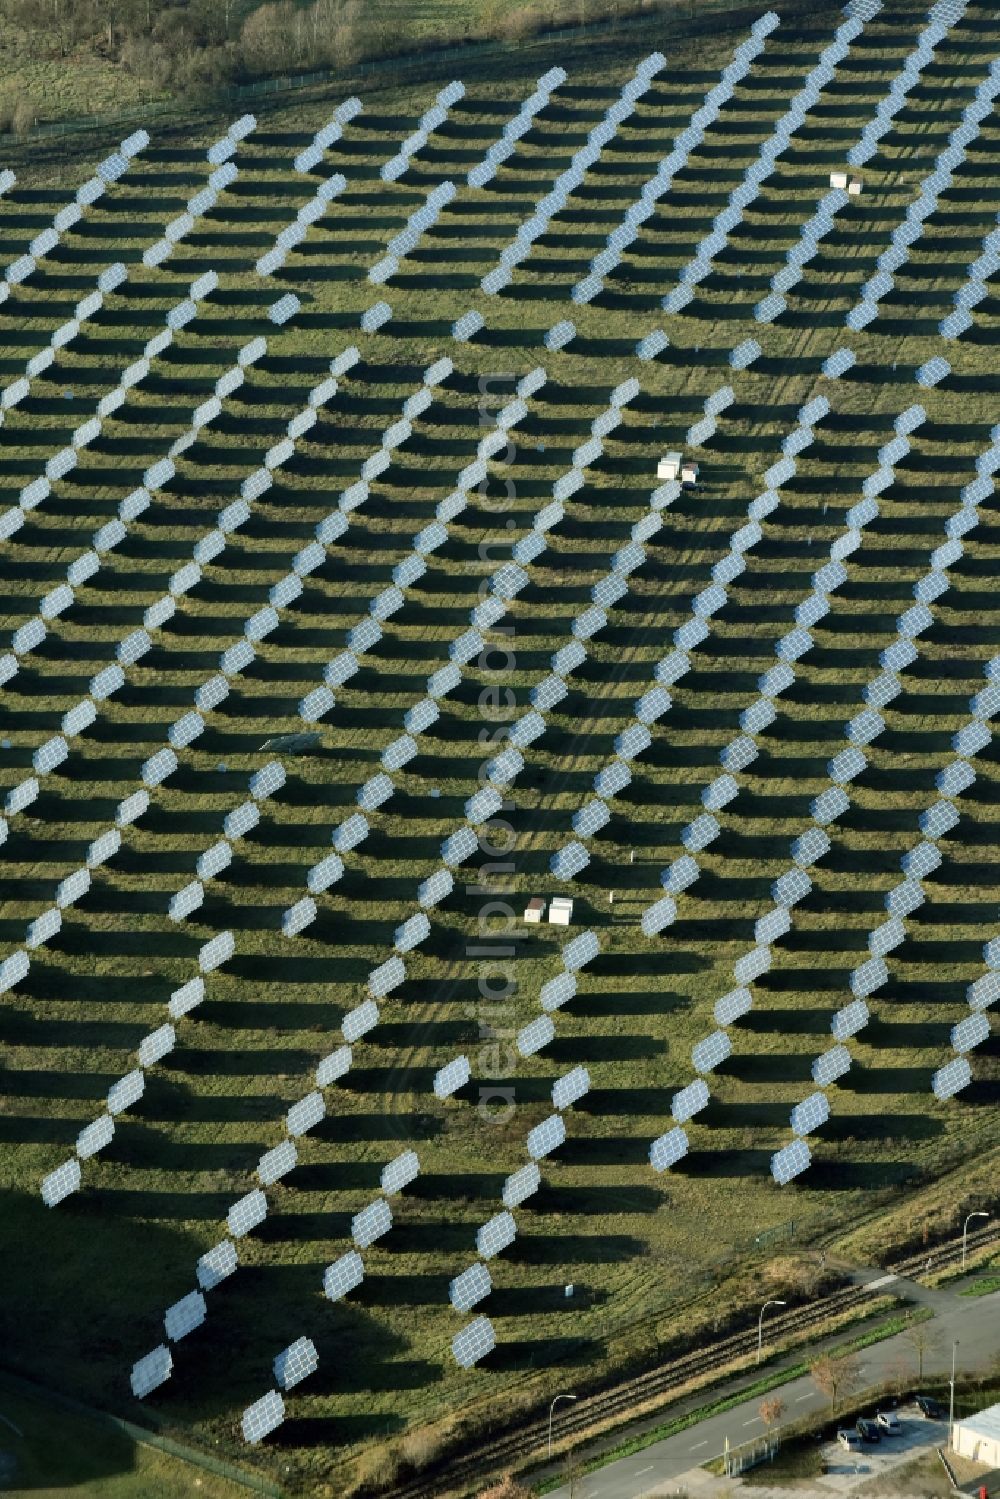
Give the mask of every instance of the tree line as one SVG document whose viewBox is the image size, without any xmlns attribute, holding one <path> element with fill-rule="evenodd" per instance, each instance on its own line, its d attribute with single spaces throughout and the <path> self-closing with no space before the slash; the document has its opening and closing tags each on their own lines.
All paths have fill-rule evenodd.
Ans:
<svg viewBox="0 0 1000 1499">
<path fill-rule="evenodd" d="M 687 0 L 534 0 L 520 5 L 509 0 L 480 0 L 476 6 L 457 0 L 440 0 L 430 22 L 404 0 L 209 0 L 0 0 L 0 33 L 6 54 L 26 53 L 35 61 L 85 57 L 118 67 L 156 95 L 191 96 L 228 84 L 265 77 L 324 69 L 350 68 L 360 61 L 402 53 L 426 42 L 438 45 L 476 38 L 522 39 L 553 26 L 587 22 L 600 16 L 623 16 L 656 6 L 684 5 Z M 0 128 L 28 128 L 44 115 L 44 101 L 22 100 Z"/>
</svg>

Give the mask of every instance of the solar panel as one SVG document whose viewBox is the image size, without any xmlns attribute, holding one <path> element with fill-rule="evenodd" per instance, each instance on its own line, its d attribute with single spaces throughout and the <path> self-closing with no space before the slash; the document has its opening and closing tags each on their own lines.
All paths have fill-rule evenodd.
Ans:
<svg viewBox="0 0 1000 1499">
<path fill-rule="evenodd" d="M 263 1222 L 267 1213 L 267 1200 L 262 1190 L 256 1188 L 236 1202 L 228 1212 L 226 1221 L 229 1232 L 233 1238 L 241 1237 Z"/>
<path fill-rule="evenodd" d="M 196 881 L 188 884 L 175 894 L 169 903 L 168 914 L 171 920 L 179 922 L 185 919 L 202 905 L 204 900 L 204 890 L 201 884 Z"/>
<path fill-rule="evenodd" d="M 754 935 L 755 943 L 759 945 L 769 945 L 778 940 L 789 931 L 791 923 L 788 908 L 784 905 L 779 905 L 755 922 Z"/>
<path fill-rule="evenodd" d="M 478 835 L 470 828 L 463 827 L 447 837 L 441 844 L 441 856 L 444 863 L 449 866 L 456 866 L 470 858 L 477 852 L 479 845 Z"/>
<path fill-rule="evenodd" d="M 344 853 L 355 847 L 366 839 L 370 830 L 367 820 L 361 813 L 355 813 L 348 817 L 334 832 L 332 840 L 335 849 L 340 853 Z"/>
<path fill-rule="evenodd" d="M 371 971 L 368 976 L 368 988 L 375 997 L 382 997 L 405 980 L 406 970 L 401 958 L 397 956 L 393 956 Z M 353 1040 L 356 1036 L 348 1036 L 348 1040 Z M 345 1017 L 345 1026 L 347 1021 L 349 1017 Z"/>
<path fill-rule="evenodd" d="M 296 1137 L 303 1135 L 323 1121 L 326 1113 L 326 1105 L 321 1093 L 313 1091 L 291 1107 L 286 1113 L 286 1125 L 289 1135 Z"/>
<path fill-rule="evenodd" d="M 594 931 L 586 931 L 571 939 L 562 949 L 562 961 L 567 972 L 574 972 L 590 963 L 600 953 L 600 943 Z"/>
<path fill-rule="evenodd" d="M 636 352 L 639 358 L 644 361 L 653 360 L 669 346 L 669 340 L 666 334 L 661 330 L 654 330 L 640 340 L 636 346 Z"/>
<path fill-rule="evenodd" d="M 260 1442 L 283 1422 L 285 1414 L 284 1403 L 280 1394 L 276 1391 L 270 1391 L 244 1410 L 241 1426 L 244 1439 L 250 1446 Z"/>
<path fill-rule="evenodd" d="M 966 726 L 953 737 L 952 744 L 956 754 L 963 757 L 976 755 L 990 744 L 992 736 L 991 732 L 987 726 L 981 722 L 972 722 Z"/>
<path fill-rule="evenodd" d="M 674 1165 L 688 1153 L 688 1140 L 685 1131 L 680 1128 L 674 1128 L 652 1142 L 649 1153 L 650 1163 L 656 1171 L 663 1171 Z"/>
<path fill-rule="evenodd" d="M 718 837 L 720 830 L 717 820 L 708 813 L 700 815 L 684 828 L 681 834 L 681 841 L 685 848 L 691 851 L 698 851 L 704 848 Z"/>
<path fill-rule="evenodd" d="M 692 1062 L 696 1071 L 700 1073 L 706 1073 L 712 1071 L 729 1057 L 732 1051 L 732 1043 L 724 1030 L 718 1030 L 697 1043 L 692 1050 Z"/>
<path fill-rule="evenodd" d="M 901 866 L 909 881 L 919 881 L 934 871 L 942 863 L 942 854 L 932 843 L 923 842 L 902 857 Z"/>
<path fill-rule="evenodd" d="M 797 1139 L 771 1156 L 771 1170 L 773 1178 L 780 1185 L 784 1185 L 809 1167 L 811 1160 L 809 1149 L 804 1140 Z"/>
<path fill-rule="evenodd" d="M 323 1283 L 325 1296 L 332 1301 L 338 1300 L 362 1283 L 364 1275 L 364 1264 L 359 1254 L 353 1250 L 343 1255 L 326 1269 Z"/>
<path fill-rule="evenodd" d="M 710 1097 L 708 1087 L 702 1079 L 698 1079 L 673 1095 L 671 1106 L 671 1114 L 675 1121 L 682 1123 L 689 1119 L 706 1106 Z"/>
<path fill-rule="evenodd" d="M 204 1297 L 200 1291 L 193 1291 L 169 1307 L 164 1316 L 164 1323 L 167 1336 L 171 1341 L 178 1341 L 203 1323 L 207 1315 L 207 1309 Z"/>
<path fill-rule="evenodd" d="M 549 863 L 550 870 L 558 879 L 571 880 L 590 864 L 590 855 L 581 843 L 575 841 L 568 844 L 551 856 Z"/>
<path fill-rule="evenodd" d="M 793 1133 L 802 1137 L 812 1133 L 829 1119 L 830 1114 L 829 1101 L 824 1093 L 818 1092 L 809 1096 L 791 1110 L 790 1123 Z"/>
<path fill-rule="evenodd" d="M 124 799 L 118 806 L 116 820 L 120 826 L 126 826 L 134 822 L 148 810 L 149 804 L 149 796 L 147 791 L 141 790 Z M 35 789 L 37 794 L 37 782 L 31 782 Z"/>
<path fill-rule="evenodd" d="M 522 1057 L 535 1054 L 551 1042 L 555 1034 L 554 1024 L 548 1015 L 542 1015 L 523 1028 L 516 1036 L 516 1046 Z"/>
<path fill-rule="evenodd" d="M 591 606 L 583 611 L 572 624 L 571 629 L 573 635 L 579 639 L 589 639 L 607 624 L 607 617 L 603 610 L 596 606 Z"/>
<path fill-rule="evenodd" d="M 76 1144 L 76 1153 L 82 1160 L 95 1154 L 109 1144 L 114 1134 L 114 1122 L 108 1113 L 100 1116 L 78 1134 Z"/>
<path fill-rule="evenodd" d="M 575 813 L 572 820 L 573 829 L 582 838 L 591 838 L 604 827 L 610 820 L 610 812 L 605 803 L 599 800 L 595 800 L 586 804 Z"/>
<path fill-rule="evenodd" d="M 292 1388 L 313 1373 L 318 1367 L 318 1354 L 314 1344 L 307 1337 L 301 1337 L 291 1344 L 276 1356 L 273 1362 L 273 1368 L 276 1381 L 284 1389 Z"/>
<path fill-rule="evenodd" d="M 965 1019 L 952 1027 L 952 1047 L 958 1052 L 970 1051 L 990 1039 L 990 1022 L 985 1015 L 967 1015 Z"/>
<path fill-rule="evenodd" d="M 577 980 L 571 972 L 563 972 L 547 982 L 540 991 L 539 1001 L 541 1008 L 545 1011 L 550 1011 L 560 1007 L 574 997 L 577 991 Z"/>
<path fill-rule="evenodd" d="M 935 1072 L 932 1081 L 932 1089 L 936 1097 L 943 1100 L 953 1096 L 972 1081 L 971 1067 L 965 1056 L 954 1059 Z"/>
<path fill-rule="evenodd" d="M 140 1043 L 137 1053 L 140 1064 L 144 1067 L 153 1066 L 174 1048 L 176 1037 L 173 1026 L 166 1024 L 148 1034 Z"/>
<path fill-rule="evenodd" d="M 486 772 L 489 780 L 496 785 L 504 786 L 513 781 L 523 768 L 525 763 L 523 757 L 518 750 L 509 746 L 487 763 Z"/>
<path fill-rule="evenodd" d="M 827 770 L 831 780 L 838 783 L 847 782 L 857 777 L 867 767 L 867 758 L 857 746 L 843 751 L 828 762 Z"/>
<path fill-rule="evenodd" d="M 90 868 L 96 867 L 106 862 L 117 853 L 121 845 L 121 835 L 117 830 L 113 829 L 95 839 L 88 848 L 87 857 L 87 863 Z"/>
<path fill-rule="evenodd" d="M 468 311 L 453 323 L 451 331 L 454 339 L 460 342 L 468 341 L 483 328 L 485 321 L 481 313 L 477 311 Z"/>
<path fill-rule="evenodd" d="M 255 653 L 252 643 L 248 640 L 244 639 L 227 649 L 220 658 L 220 669 L 226 676 L 237 675 L 248 667 L 255 658 Z"/>
<path fill-rule="evenodd" d="M 140 1400 L 166 1381 L 170 1376 L 172 1369 L 172 1358 L 169 1348 L 165 1345 L 160 1345 L 134 1364 L 130 1376 L 130 1382 L 133 1395 Z"/>
<path fill-rule="evenodd" d="M 376 1199 L 352 1218 L 351 1231 L 354 1242 L 359 1248 L 368 1247 L 377 1239 L 389 1231 L 392 1226 L 392 1214 L 388 1203 L 381 1199 Z"/>
<path fill-rule="evenodd" d="M 452 1350 L 456 1361 L 462 1368 L 469 1368 L 486 1356 L 496 1347 L 495 1335 L 492 1325 L 486 1317 L 479 1317 L 456 1335 L 452 1342 Z"/>
<path fill-rule="evenodd" d="M 111 1087 L 107 1095 L 107 1108 L 109 1115 L 115 1116 L 130 1107 L 142 1097 L 145 1085 L 144 1073 L 137 1068 L 126 1075 Z"/>
<path fill-rule="evenodd" d="M 630 726 L 615 738 L 614 745 L 615 751 L 622 759 L 629 760 L 644 752 L 651 745 L 651 736 L 647 727 L 639 722 Z"/>
<path fill-rule="evenodd" d="M 516 1224 L 510 1212 L 506 1210 L 496 1215 L 481 1226 L 476 1235 L 476 1248 L 482 1259 L 490 1259 L 510 1245 L 516 1236 Z"/>
<path fill-rule="evenodd" d="M 292 1170 L 297 1163 L 297 1153 L 294 1145 L 290 1140 L 286 1140 L 273 1149 L 262 1155 L 258 1163 L 257 1172 L 260 1181 L 266 1186 L 278 1180 Z"/>
<path fill-rule="evenodd" d="M 487 1267 L 480 1262 L 476 1262 L 452 1280 L 449 1286 L 449 1298 L 453 1307 L 460 1312 L 467 1312 L 492 1292 L 493 1284 Z"/>
<path fill-rule="evenodd" d="M 238 1261 L 235 1248 L 230 1240 L 224 1240 L 200 1257 L 196 1265 L 196 1274 L 199 1285 L 203 1291 L 212 1289 L 236 1270 Z"/>
<path fill-rule="evenodd" d="M 566 1136 L 565 1124 L 561 1115 L 554 1114 L 532 1129 L 527 1136 L 526 1145 L 529 1156 L 536 1161 L 550 1153 L 564 1143 Z M 479 1252 L 483 1253 L 482 1247 Z"/>
<path fill-rule="evenodd" d="M 449 894 L 454 886 L 454 880 L 448 870 L 437 870 L 418 886 L 418 900 L 421 906 L 426 907 L 436 905 Z"/>
<path fill-rule="evenodd" d="M 551 1096 L 554 1108 L 564 1110 L 587 1094 L 590 1088 L 590 1074 L 584 1066 L 578 1066 L 560 1078 L 553 1084 Z"/>
<path fill-rule="evenodd" d="M 697 863 L 690 855 L 685 854 L 674 861 L 661 876 L 661 882 L 665 890 L 672 895 L 678 894 L 698 879 L 700 873 Z"/>
<path fill-rule="evenodd" d="M 748 984 L 771 968 L 772 957 L 769 947 L 757 945 L 734 963 L 733 972 L 738 984 Z"/>
<path fill-rule="evenodd" d="M 983 689 L 974 696 L 970 705 L 972 716 L 978 720 L 986 720 L 1000 713 L 1000 682 L 996 682 Z"/>
<path fill-rule="evenodd" d="M 260 818 L 260 810 L 254 801 L 245 801 L 232 811 L 224 818 L 223 827 L 226 838 L 232 841 L 238 841 L 258 825 Z"/>
<path fill-rule="evenodd" d="M 958 822 L 958 812 L 951 802 L 936 802 L 925 811 L 921 813 L 921 831 L 928 838 L 943 838 Z"/>
<path fill-rule="evenodd" d="M 904 918 L 922 905 L 926 899 L 918 880 L 909 878 L 889 891 L 885 898 L 885 906 L 891 916 Z"/>
<path fill-rule="evenodd" d="M 741 986 L 724 995 L 716 1002 L 713 1014 L 718 1026 L 727 1026 L 732 1024 L 752 1009 L 753 1003 L 751 992 L 748 988 Z"/>
<path fill-rule="evenodd" d="M 443 1099 L 452 1095 L 466 1084 L 471 1076 L 471 1068 L 467 1057 L 461 1056 L 454 1059 L 438 1070 L 434 1077 L 433 1088 L 436 1097 Z"/>
<path fill-rule="evenodd" d="M 530 695 L 533 706 L 543 713 L 551 711 L 561 701 L 567 696 L 567 689 L 565 684 L 560 677 L 554 674 L 542 680 L 532 691 Z"/>
<path fill-rule="evenodd" d="M 925 362 L 917 371 L 915 378 L 919 385 L 930 388 L 942 382 L 951 372 L 951 365 L 943 358 L 937 356 Z"/>
<path fill-rule="evenodd" d="M 948 764 L 935 778 L 935 785 L 943 796 L 952 797 L 960 795 L 975 782 L 976 776 L 974 769 L 966 761 L 956 760 Z"/>
<path fill-rule="evenodd" d="M 740 714 L 740 725 L 744 732 L 749 735 L 761 733 L 773 723 L 776 717 L 776 710 L 770 699 L 763 697 L 757 700 Z"/>
<path fill-rule="evenodd" d="M 850 977 L 851 990 L 856 996 L 866 997 L 888 982 L 889 975 L 887 967 L 882 957 L 873 957 L 854 969 Z"/>
</svg>

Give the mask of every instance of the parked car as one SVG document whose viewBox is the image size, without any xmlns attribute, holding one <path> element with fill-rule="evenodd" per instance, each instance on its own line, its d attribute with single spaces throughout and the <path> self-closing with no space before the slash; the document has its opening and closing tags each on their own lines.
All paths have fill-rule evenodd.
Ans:
<svg viewBox="0 0 1000 1499">
<path fill-rule="evenodd" d="M 861 1445 L 861 1441 L 856 1430 L 848 1429 L 840 1429 L 837 1433 L 837 1441 L 843 1448 L 849 1451 L 855 1451 L 860 1449 Z"/>
<path fill-rule="evenodd" d="M 915 1402 L 920 1412 L 926 1419 L 935 1420 L 940 1420 L 944 1418 L 944 1410 L 938 1401 L 931 1397 L 924 1395 L 918 1395 Z"/>
<path fill-rule="evenodd" d="M 862 1442 L 879 1443 L 881 1439 L 879 1428 L 875 1421 L 865 1418 L 859 1418 L 856 1423 L 856 1431 Z"/>
<path fill-rule="evenodd" d="M 902 1430 L 901 1424 L 897 1415 L 892 1411 L 878 1411 L 876 1417 L 877 1424 L 887 1435 L 900 1435 Z"/>
</svg>

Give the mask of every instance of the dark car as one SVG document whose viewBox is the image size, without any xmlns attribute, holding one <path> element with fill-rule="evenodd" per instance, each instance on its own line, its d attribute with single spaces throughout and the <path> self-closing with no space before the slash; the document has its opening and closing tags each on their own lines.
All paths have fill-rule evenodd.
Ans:
<svg viewBox="0 0 1000 1499">
<path fill-rule="evenodd" d="M 915 1402 L 920 1412 L 926 1419 L 939 1420 L 944 1419 L 944 1410 L 938 1401 L 931 1397 L 923 1395 L 918 1395 Z"/>
<path fill-rule="evenodd" d="M 864 1418 L 858 1418 L 856 1425 L 856 1430 L 863 1442 L 874 1443 L 879 1443 L 881 1439 L 879 1429 L 874 1421 Z"/>
</svg>

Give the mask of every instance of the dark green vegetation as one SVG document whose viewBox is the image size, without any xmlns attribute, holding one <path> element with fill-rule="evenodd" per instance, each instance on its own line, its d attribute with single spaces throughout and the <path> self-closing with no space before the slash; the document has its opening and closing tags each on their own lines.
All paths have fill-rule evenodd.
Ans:
<svg viewBox="0 0 1000 1499">
<path fill-rule="evenodd" d="M 4 1380 L 0 1385 L 0 1477 L 6 1496 L 31 1495 L 31 1499 L 54 1499 L 71 1491 L 81 1499 L 146 1499 L 155 1494 L 158 1499 L 184 1499 L 196 1492 L 200 1499 L 244 1499 L 247 1489 L 152 1447 L 133 1443 L 127 1436 L 105 1428 L 90 1419 L 55 1408 L 43 1398 L 36 1399 L 12 1391 Z"/>
<path fill-rule="evenodd" d="M 268 331 L 269 351 L 93 580 L 3 691 L 2 788 L 31 775 L 31 758 L 154 601 L 341 349 L 356 341 L 363 357 L 243 527 L 23 816 L 0 853 L 4 953 L 52 899 L 208 676 L 442 353 L 457 366 L 368 500 L 169 780 L 2 1008 L 3 1081 L 0 1342 L 17 1369 L 135 1416 L 127 1371 L 163 1337 L 162 1310 L 194 1287 L 194 1259 L 222 1237 L 224 1218 L 355 1006 L 478 782 L 488 724 L 480 692 L 511 689 L 519 711 L 648 499 L 660 453 L 678 445 L 749 331 L 765 345 L 702 457 L 702 484 L 678 501 L 514 787 L 513 904 L 556 890 L 547 869 L 657 662 L 743 517 L 804 400 L 824 391 L 834 403 L 661 725 L 576 886 L 574 929 L 595 928 L 603 946 L 540 1056 L 493 1055 L 479 1022 L 510 1032 L 535 1017 L 539 984 L 558 972 L 556 928 L 515 929 L 517 997 L 505 1014 L 478 997 L 481 897 L 459 880 L 343 1082 L 327 1091 L 328 1119 L 299 1143 L 300 1167 L 272 1191 L 268 1222 L 240 1244 L 241 1269 L 210 1295 L 208 1324 L 177 1347 L 174 1377 L 148 1404 L 168 1423 L 243 1461 L 238 1413 L 270 1385 L 273 1354 L 302 1333 L 316 1340 L 321 1369 L 289 1399 L 287 1423 L 254 1459 L 289 1486 L 340 1494 L 357 1453 L 397 1437 L 426 1452 L 459 1413 L 472 1424 L 586 1378 L 656 1338 L 711 1325 L 734 1300 L 714 1287 L 768 1232 L 809 1246 L 893 1205 L 906 1190 L 996 1144 L 997 1042 L 975 1054 L 975 1085 L 944 1106 L 929 1091 L 996 922 L 996 760 L 989 749 L 864 1032 L 801 1183 L 779 1191 L 767 1171 L 875 923 L 997 640 L 997 535 L 988 501 L 854 796 L 735 1043 L 680 1169 L 657 1178 L 646 1156 L 751 933 L 872 674 L 996 418 L 995 299 L 981 303 L 946 384 L 924 394 L 912 381 L 999 205 L 996 124 L 988 124 L 871 330 L 847 337 L 842 320 L 996 49 L 1000 29 L 981 5 L 940 50 L 780 324 L 758 331 L 751 308 L 912 44 L 921 13 L 902 9 L 869 29 L 684 317 L 666 317 L 658 304 L 833 31 L 782 26 L 598 304 L 573 310 L 567 294 L 717 78 L 740 35 L 671 50 L 670 65 L 503 298 L 485 299 L 477 283 L 615 96 L 634 59 L 602 60 L 563 88 L 491 188 L 459 195 L 386 289 L 364 277 L 432 183 L 465 179 L 534 79 L 475 86 L 398 185 L 377 178 L 434 93 L 430 88 L 373 99 L 326 158 L 350 186 L 276 279 L 262 282 L 252 265 L 313 190 L 290 164 L 334 106 L 271 119 L 239 149 L 240 180 L 160 271 L 143 271 L 140 253 L 208 177 L 203 151 L 218 132 L 154 145 L 0 310 L 5 385 L 117 257 L 134 267 L 129 281 L 4 421 L 1 482 L 8 505 L 116 380 L 197 274 L 215 267 L 223 285 L 3 552 L 3 624 L 18 627 L 177 436 L 248 337 Z M 263 741 L 303 728 L 296 709 L 476 451 L 483 378 L 521 374 L 542 362 L 550 380 L 516 433 L 517 453 L 463 515 L 322 726 L 323 752 L 287 758 L 288 780 L 193 919 L 176 927 L 166 909 L 264 761 Z M 644 386 L 512 607 L 511 662 L 472 663 L 320 908 L 319 920 L 291 943 L 279 923 L 425 684 L 467 625 L 481 580 L 545 501 L 615 384 L 635 373 Z M 790 690 L 670 932 L 648 941 L 637 925 L 747 703 L 901 410 L 919 398 L 929 412 Z M 509 1250 L 491 1265 L 497 1352 L 471 1376 L 453 1364 L 447 1283 L 474 1258 L 474 1237 L 549 1104 L 553 1079 L 581 1063 L 593 1080 Z M 64 1159 L 196 963 L 200 944 L 229 928 L 237 946 L 105 1152 L 84 1164 L 84 1191 L 50 1213 L 38 1199 L 39 1179 Z M 366 1255 L 366 1282 L 335 1308 L 322 1298 L 322 1268 L 348 1248 L 351 1217 L 375 1196 L 383 1163 L 412 1146 L 422 1175 L 393 1205 L 395 1228 Z M 4 264 L 19 255 L 90 169 L 64 162 L 22 179 L 0 202 Z M 490 1069 L 517 1092 L 512 1119 L 492 1126 L 476 1110 L 479 1083 Z M 431 1096 L 433 1072 L 464 1051 L 475 1084 L 445 1104 Z M 489 329 L 469 346 L 452 343 L 451 319 L 481 305 Z M 850 377 L 828 383 L 819 365 L 842 342 L 859 354 Z M 277 332 L 265 311 L 286 288 L 303 298 L 302 313 Z M 652 366 L 635 360 L 635 340 L 662 325 L 672 345 Z M 580 335 L 562 354 L 544 350 L 543 332 L 571 312 Z M 360 312 L 385 295 L 394 317 L 379 335 L 361 335 Z"/>
<path fill-rule="evenodd" d="M 25 132 L 37 124 L 84 116 L 101 116 L 153 101 L 180 109 L 208 101 L 222 87 L 285 75 L 301 77 L 321 69 L 346 74 L 358 63 L 419 54 L 422 50 L 486 41 L 528 41 L 558 29 L 660 13 L 668 24 L 695 14 L 694 0 L 531 0 L 522 6 L 502 0 L 165 0 L 0 0 L 0 132 Z M 721 0 L 698 0 L 697 10 L 733 8 Z"/>
</svg>

